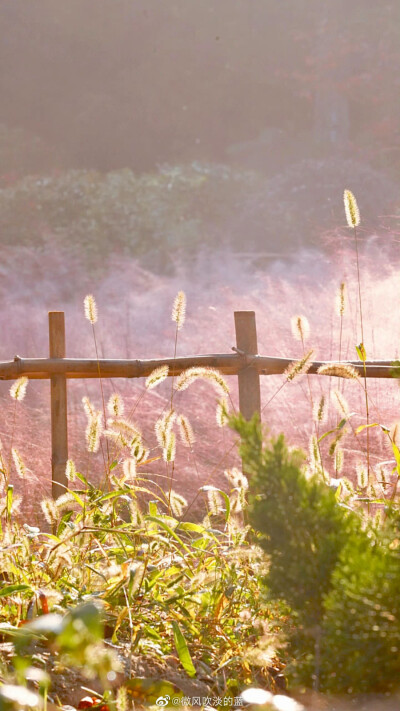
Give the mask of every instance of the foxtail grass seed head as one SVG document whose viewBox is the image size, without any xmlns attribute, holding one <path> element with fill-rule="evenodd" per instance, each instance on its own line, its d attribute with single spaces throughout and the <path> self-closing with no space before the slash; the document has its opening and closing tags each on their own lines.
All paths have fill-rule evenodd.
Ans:
<svg viewBox="0 0 400 711">
<path fill-rule="evenodd" d="M 218 515 L 223 509 L 223 503 L 221 495 L 217 488 L 211 485 L 205 485 L 199 489 L 206 492 L 209 511 L 209 515 Z"/>
<path fill-rule="evenodd" d="M 86 414 L 89 418 L 95 415 L 95 409 L 94 407 L 87 396 L 84 396 L 82 399 L 84 410 Z"/>
<path fill-rule="evenodd" d="M 106 438 L 111 440 L 119 449 L 123 449 L 125 447 L 129 447 L 130 445 L 127 437 L 122 433 L 114 430 L 108 429 L 104 429 L 103 434 Z"/>
<path fill-rule="evenodd" d="M 167 436 L 166 443 L 163 452 L 163 458 L 166 463 L 175 461 L 176 449 L 176 441 L 175 432 L 170 431 Z"/>
<path fill-rule="evenodd" d="M 129 704 L 128 693 L 127 688 L 123 686 L 120 686 L 117 692 L 116 699 L 116 711 L 128 711 L 130 703 Z"/>
<path fill-rule="evenodd" d="M 341 482 L 343 494 L 348 498 L 348 497 L 352 497 L 355 495 L 355 491 L 353 483 L 346 477 L 342 477 Z"/>
<path fill-rule="evenodd" d="M 70 460 L 67 460 L 65 473 L 66 477 L 69 482 L 73 482 L 75 478 L 76 474 L 76 469 L 75 464 L 73 460 L 69 459 Z"/>
<path fill-rule="evenodd" d="M 391 478 L 390 474 L 385 466 L 381 463 L 379 463 L 376 467 L 374 471 L 377 482 L 381 484 L 383 486 L 389 485 L 391 482 Z"/>
<path fill-rule="evenodd" d="M 341 282 L 339 289 L 337 291 L 335 299 L 335 308 L 337 316 L 343 317 L 346 309 L 347 299 L 347 290 L 345 282 Z"/>
<path fill-rule="evenodd" d="M 314 351 L 310 350 L 303 358 L 297 361 L 291 362 L 284 372 L 284 375 L 287 381 L 290 382 L 304 374 L 308 372 L 312 364 L 311 359 L 314 355 Z"/>
<path fill-rule="evenodd" d="M 333 457 L 335 453 L 337 447 L 339 443 L 342 439 L 347 433 L 347 431 L 345 427 L 342 428 L 337 430 L 335 435 L 333 439 L 330 443 L 328 452 L 329 456 Z"/>
<path fill-rule="evenodd" d="M 110 397 L 107 404 L 107 410 L 111 418 L 120 418 L 124 413 L 124 403 L 122 397 L 117 393 L 113 393 Z"/>
<path fill-rule="evenodd" d="M 360 221 L 360 215 L 356 199 L 352 192 L 346 189 L 344 192 L 344 200 L 345 212 L 348 226 L 353 229 L 359 225 Z"/>
<path fill-rule="evenodd" d="M 156 421 L 155 426 L 155 432 L 159 446 L 165 448 L 169 433 L 170 433 L 174 423 L 176 419 L 176 414 L 173 410 L 169 410 L 160 418 Z"/>
<path fill-rule="evenodd" d="M 334 455 L 335 459 L 335 473 L 340 474 L 343 468 L 344 458 L 344 454 L 343 449 L 339 448 L 341 447 L 336 447 Z"/>
<path fill-rule="evenodd" d="M 356 369 L 352 366 L 341 363 L 324 364 L 318 368 L 318 374 L 343 378 L 360 380 L 360 375 Z"/>
<path fill-rule="evenodd" d="M 246 476 L 238 469 L 235 467 L 229 470 L 225 470 L 224 474 L 233 487 L 239 489 L 247 490 L 249 486 L 248 480 Z"/>
<path fill-rule="evenodd" d="M 12 456 L 14 463 L 15 468 L 18 475 L 21 479 L 24 479 L 26 475 L 27 471 L 26 467 L 18 451 L 14 448 L 12 448 Z"/>
<path fill-rule="evenodd" d="M 136 466 L 137 464 L 136 459 L 132 458 L 127 458 L 123 463 L 123 472 L 126 482 L 126 480 L 130 481 L 134 481 L 136 477 Z"/>
<path fill-rule="evenodd" d="M 180 437 L 183 444 L 187 447 L 191 448 L 195 442 L 195 438 L 191 424 L 187 417 L 183 415 L 178 415 L 177 422 L 179 427 Z"/>
<path fill-rule="evenodd" d="M 183 327 L 185 319 L 186 309 L 186 296 L 184 292 L 180 291 L 177 295 L 174 301 L 172 313 L 172 319 L 177 325 L 177 329 L 179 330 Z"/>
<path fill-rule="evenodd" d="M 320 399 L 314 403 L 313 410 L 313 419 L 315 423 L 323 423 L 326 419 L 326 402 L 325 395 L 321 395 Z"/>
<path fill-rule="evenodd" d="M 216 420 L 218 427 L 224 427 L 228 423 L 229 419 L 229 407 L 228 402 L 226 398 L 222 398 L 217 404 L 216 411 Z"/>
<path fill-rule="evenodd" d="M 149 450 L 145 448 L 142 442 L 138 440 L 133 446 L 130 451 L 130 456 L 136 459 L 137 465 L 142 464 L 146 462 L 149 456 Z"/>
<path fill-rule="evenodd" d="M 246 477 L 238 468 L 233 468 L 224 472 L 225 476 L 233 487 L 233 490 L 230 497 L 231 509 L 233 513 L 239 513 L 246 507 L 246 493 L 249 485 Z"/>
<path fill-rule="evenodd" d="M 384 523 L 385 517 L 384 507 L 379 507 L 376 511 L 373 517 L 374 526 L 378 529 L 382 527 Z"/>
<path fill-rule="evenodd" d="M 40 505 L 47 523 L 52 524 L 56 523 L 59 517 L 59 512 L 54 500 L 49 498 L 45 498 L 41 501 Z"/>
<path fill-rule="evenodd" d="M 142 517 L 138 504 L 136 500 L 131 500 L 129 503 L 129 509 L 132 523 L 136 526 L 140 526 L 142 521 Z"/>
<path fill-rule="evenodd" d="M 67 509 L 71 510 L 72 504 L 76 504 L 75 498 L 72 492 L 66 492 L 58 497 L 54 502 L 58 510 L 61 511 Z"/>
<path fill-rule="evenodd" d="M 97 307 L 95 299 L 93 295 L 90 294 L 85 297 L 84 302 L 85 317 L 89 320 L 93 326 L 97 321 L 98 317 Z"/>
<path fill-rule="evenodd" d="M 116 429 L 116 430 L 126 432 L 130 436 L 141 437 L 141 434 L 138 428 L 134 423 L 127 419 L 123 418 L 108 418 L 107 422 L 107 426 Z"/>
<path fill-rule="evenodd" d="M 153 370 L 146 380 L 145 386 L 147 390 L 151 390 L 162 382 L 168 377 L 169 367 L 168 365 L 163 365 Z"/>
<path fill-rule="evenodd" d="M 229 497 L 231 512 L 237 514 L 243 511 L 246 505 L 246 497 L 244 489 L 238 489 L 234 490 L 230 497 Z"/>
<path fill-rule="evenodd" d="M 229 394 L 229 387 L 219 371 L 210 367 L 192 367 L 182 372 L 178 377 L 175 384 L 175 389 L 179 391 L 187 389 L 192 383 L 198 379 L 202 379 L 209 380 L 220 394 L 225 395 Z"/>
<path fill-rule="evenodd" d="M 187 507 L 188 503 L 186 499 L 183 496 L 172 490 L 171 490 L 169 498 L 169 503 L 172 513 L 175 518 L 179 518 Z"/>
<path fill-rule="evenodd" d="M 322 466 L 320 451 L 318 445 L 318 441 L 316 435 L 311 435 L 309 443 L 309 457 L 311 466 L 314 471 L 318 469 Z"/>
<path fill-rule="evenodd" d="M 96 453 L 99 449 L 100 443 L 100 438 L 103 430 L 102 421 L 102 412 L 96 412 L 90 419 L 86 431 L 86 438 L 88 451 L 92 453 Z"/>
<path fill-rule="evenodd" d="M 365 489 L 368 485 L 368 474 L 365 467 L 364 466 L 361 462 L 357 462 L 356 466 L 357 482 L 359 488 L 361 489 Z"/>
<path fill-rule="evenodd" d="M 296 315 L 291 318 L 291 326 L 292 334 L 295 339 L 302 342 L 306 341 L 310 334 L 310 328 L 309 323 L 306 317 L 301 315 Z"/>
<path fill-rule="evenodd" d="M 26 395 L 26 391 L 28 383 L 28 379 L 26 376 L 22 376 L 14 382 L 10 389 L 10 393 L 11 397 L 17 401 L 22 401 Z"/>
</svg>

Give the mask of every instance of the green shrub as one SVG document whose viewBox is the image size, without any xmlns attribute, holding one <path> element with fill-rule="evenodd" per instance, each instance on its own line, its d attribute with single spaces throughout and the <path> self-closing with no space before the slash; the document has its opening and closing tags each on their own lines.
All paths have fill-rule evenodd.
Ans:
<svg viewBox="0 0 400 711">
<path fill-rule="evenodd" d="M 315 476 L 306 476 L 301 451 L 288 449 L 283 435 L 263 441 L 262 430 L 256 418 L 248 424 L 241 417 L 233 423 L 242 439 L 241 452 L 246 473 L 250 476 L 249 521 L 259 533 L 259 543 L 269 557 L 269 570 L 265 580 L 270 597 L 286 601 L 292 611 L 292 623 L 288 635 L 290 662 L 287 669 L 295 682 L 332 691 L 389 691 L 397 684 L 400 677 L 400 605 L 398 599 L 400 576 L 398 549 L 399 529 L 395 513 L 381 529 L 364 522 L 361 515 L 339 504 L 334 491 Z"/>
<path fill-rule="evenodd" d="M 2 244 L 23 244 L 39 246 L 50 240 L 53 248 L 57 243 L 83 258 L 102 261 L 104 256 L 117 251 L 128 253 L 138 257 L 146 255 L 155 260 L 159 259 L 163 269 L 183 250 L 189 255 L 205 246 L 214 244 L 216 233 L 226 233 L 226 226 L 239 202 L 252 192 L 256 178 L 253 174 L 224 167 L 195 164 L 189 166 L 163 167 L 156 173 L 136 175 L 128 168 L 103 174 L 96 171 L 82 170 L 69 170 L 56 175 L 26 177 L 7 189 L 0 190 L 0 240 Z M 152 262 L 153 269 L 161 265 Z"/>
</svg>

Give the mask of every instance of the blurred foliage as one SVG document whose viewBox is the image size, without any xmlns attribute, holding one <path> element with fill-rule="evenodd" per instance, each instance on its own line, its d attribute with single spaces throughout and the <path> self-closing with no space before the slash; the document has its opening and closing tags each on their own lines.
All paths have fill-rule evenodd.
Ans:
<svg viewBox="0 0 400 711">
<path fill-rule="evenodd" d="M 219 232 L 258 180 L 253 173 L 235 171 L 225 167 L 195 164 L 187 167 L 164 167 L 156 173 L 137 176 L 129 169 L 103 174 L 94 171 L 72 170 L 56 176 L 28 177 L 0 192 L 0 231 L 2 244 L 62 245 L 77 254 L 95 259 L 101 258 L 112 252 L 125 251 L 136 256 L 151 254 L 158 267 L 167 265 L 183 248 L 189 254 L 207 246 L 213 246 L 217 237 L 223 239 Z"/>
</svg>

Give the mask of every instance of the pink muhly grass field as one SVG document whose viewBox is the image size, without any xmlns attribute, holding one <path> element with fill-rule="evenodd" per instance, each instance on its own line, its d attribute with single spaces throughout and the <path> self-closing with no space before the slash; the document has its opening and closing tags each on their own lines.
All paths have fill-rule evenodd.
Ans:
<svg viewBox="0 0 400 711">
<path fill-rule="evenodd" d="M 297 254 L 296 260 L 271 263 L 264 271 L 250 271 L 226 253 L 200 256 L 190 267 L 178 265 L 175 277 L 158 276 L 145 271 L 132 259 L 111 258 L 102 277 L 91 278 L 79 262 L 64 255 L 48 255 L 26 248 L 10 249 L 4 254 L 0 320 L 0 360 L 11 360 L 15 354 L 25 357 L 44 357 L 48 355 L 47 310 L 65 310 L 68 357 L 95 357 L 91 326 L 84 317 L 83 300 L 87 293 L 94 293 L 100 314 L 96 328 L 100 356 L 112 358 L 152 358 L 173 356 L 175 327 L 170 317 L 175 294 L 182 289 L 187 295 L 186 323 L 179 333 L 178 355 L 229 353 L 235 344 L 233 311 L 250 309 L 256 312 L 259 353 L 298 359 L 303 355 L 302 344 L 292 338 L 290 318 L 297 313 L 308 318 L 311 333 L 305 347 L 314 349 L 314 359 L 338 360 L 340 320 L 335 311 L 335 296 L 341 281 L 347 282 L 348 302 L 343 322 L 342 359 L 357 360 L 355 345 L 360 342 L 356 272 L 351 240 L 338 238 L 324 252 L 304 251 Z M 215 425 L 216 393 L 208 383 L 196 382 L 187 390 L 174 396 L 174 407 L 189 417 L 195 433 L 195 462 L 185 447 L 178 444 L 173 487 L 190 501 L 205 482 L 227 488 L 224 469 L 239 463 L 232 433 Z M 400 278 L 397 273 L 398 257 L 391 237 L 374 237 L 361 242 L 360 261 L 366 353 L 368 359 L 397 359 L 400 331 Z M 42 518 L 38 502 L 51 491 L 49 389 L 48 381 L 30 381 L 24 402 L 18 403 L 14 443 L 29 470 L 28 478 L 20 480 L 13 469 L 12 482 L 23 497 L 22 510 L 31 523 Z M 305 376 L 285 385 L 263 411 L 262 420 L 274 433 L 284 431 L 290 444 L 302 446 L 306 451 L 313 428 L 307 380 Z M 81 401 L 85 394 L 101 409 L 100 382 L 88 380 L 68 382 L 70 456 L 80 471 L 97 481 L 102 471 L 102 454 L 87 454 L 84 435 L 86 420 Z M 142 399 L 133 418 L 143 433 L 152 455 L 157 456 L 154 422 L 169 405 L 171 386 L 170 378 Z M 397 381 L 372 379 L 368 381 L 371 422 L 379 422 L 389 426 L 399 418 L 399 394 Z M 117 391 L 124 397 L 127 414 L 145 388 L 143 380 L 103 380 L 105 397 Z M 356 436 L 350 433 L 342 443 L 345 456 L 342 474 L 353 478 L 355 461 L 365 461 L 365 431 Z M 8 392 L 12 382 L 0 382 L 2 410 L 0 434 L 6 459 L 9 451 L 14 404 Z M 340 381 L 353 415 L 354 428 L 365 422 L 364 392 L 357 381 Z M 371 429 L 371 465 L 393 459 L 379 428 Z M 309 376 L 314 401 L 338 385 L 338 378 Z M 283 382 L 282 375 L 261 377 L 262 406 L 268 402 Z M 142 469 L 162 484 L 166 466 L 159 460 Z M 320 434 L 337 424 L 337 414 L 328 398 L 328 419 L 320 428 Z M 233 404 L 237 407 L 237 377 L 229 377 Z M 328 459 L 325 442 L 322 448 L 325 467 L 335 476 L 333 463 Z"/>
</svg>

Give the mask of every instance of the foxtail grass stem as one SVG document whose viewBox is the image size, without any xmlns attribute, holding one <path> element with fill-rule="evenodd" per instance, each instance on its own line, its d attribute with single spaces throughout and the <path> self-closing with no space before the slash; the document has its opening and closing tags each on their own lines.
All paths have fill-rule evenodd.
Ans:
<svg viewBox="0 0 400 711">
<path fill-rule="evenodd" d="M 365 359 L 363 360 L 364 382 L 366 414 L 366 422 L 367 426 L 366 430 L 367 438 L 367 468 L 368 480 L 369 482 L 370 470 L 370 439 L 369 426 L 369 403 L 368 398 L 367 383 Z M 360 316 L 361 334 L 361 341 L 364 348 L 364 340 L 363 317 L 362 304 L 361 287 L 359 263 L 358 241 L 357 234 L 357 229 L 354 225 L 354 232 L 356 252 L 357 275 Z"/>
<path fill-rule="evenodd" d="M 97 342 L 95 330 L 93 321 L 92 324 L 92 329 L 95 348 L 99 379 L 100 385 L 101 394 L 103 411 L 104 423 L 104 428 L 106 425 L 106 412 L 104 395 L 103 384 L 101 376 L 100 366 L 99 359 Z M 106 476 L 106 483 L 110 484 L 109 483 L 110 465 L 110 456 L 108 442 L 106 438 L 107 465 L 106 462 L 103 446 L 101 441 L 101 448 Z"/>
</svg>

